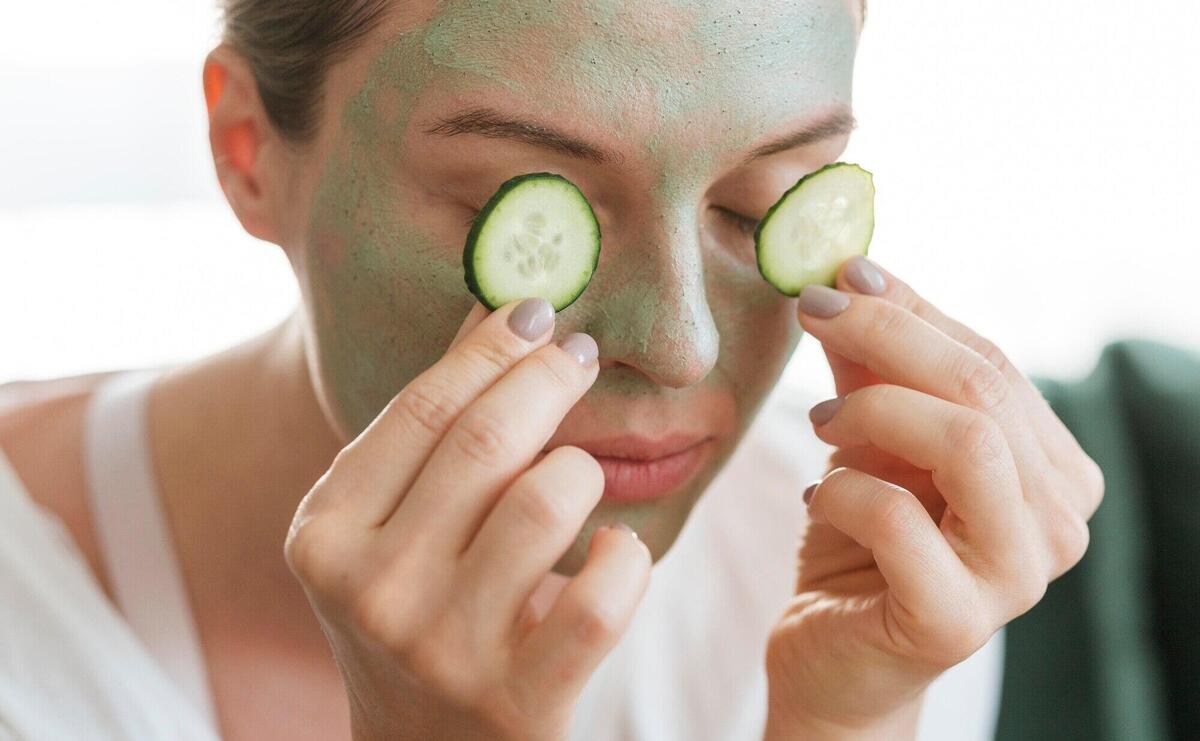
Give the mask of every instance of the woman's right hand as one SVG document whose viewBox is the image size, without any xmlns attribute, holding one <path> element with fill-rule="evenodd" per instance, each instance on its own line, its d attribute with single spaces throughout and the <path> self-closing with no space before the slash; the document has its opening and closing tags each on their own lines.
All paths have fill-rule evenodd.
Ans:
<svg viewBox="0 0 1200 741">
<path fill-rule="evenodd" d="M 477 304 L 445 356 L 401 391 L 363 433 L 343 450 L 298 507 L 285 547 L 287 562 L 302 584 L 330 642 L 349 697 L 354 739 L 503 738 L 533 740 L 565 738 L 576 700 L 590 674 L 623 633 L 648 583 L 651 558 L 645 544 L 621 529 L 601 527 L 592 538 L 586 563 L 542 619 L 528 609 L 530 595 L 574 540 L 602 494 L 605 476 L 596 460 L 578 448 L 560 447 L 538 456 L 558 425 L 598 376 L 596 345 L 587 335 L 570 335 L 557 345 L 549 343 L 555 315 L 547 302 L 532 298 L 488 313 Z"/>
</svg>

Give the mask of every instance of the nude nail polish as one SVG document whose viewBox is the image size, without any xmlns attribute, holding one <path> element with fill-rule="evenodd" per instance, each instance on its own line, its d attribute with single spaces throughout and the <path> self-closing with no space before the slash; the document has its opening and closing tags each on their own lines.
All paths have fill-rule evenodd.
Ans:
<svg viewBox="0 0 1200 741">
<path fill-rule="evenodd" d="M 598 347 L 594 339 L 587 334 L 575 333 L 567 336 L 559 342 L 559 347 L 573 357 L 581 366 L 587 366 L 596 361 L 598 354 Z"/>
<path fill-rule="evenodd" d="M 517 305 L 510 314 L 508 320 L 508 326 L 513 333 L 527 341 L 533 341 L 541 337 L 554 323 L 555 314 L 552 305 L 543 298 L 528 298 Z"/>
<path fill-rule="evenodd" d="M 817 318 L 831 318 L 836 316 L 846 309 L 850 303 L 850 297 L 844 293 L 823 285 L 813 284 L 804 287 L 799 296 L 799 308 L 801 312 Z"/>
<path fill-rule="evenodd" d="M 883 274 L 875 264 L 867 258 L 862 256 L 855 256 L 848 261 L 843 273 L 848 283 L 858 292 L 869 295 L 881 295 L 887 290 L 887 283 Z"/>
<path fill-rule="evenodd" d="M 810 420 L 816 426 L 824 425 L 832 419 L 842 404 L 844 398 L 839 397 L 823 401 L 813 406 L 809 412 Z"/>
</svg>

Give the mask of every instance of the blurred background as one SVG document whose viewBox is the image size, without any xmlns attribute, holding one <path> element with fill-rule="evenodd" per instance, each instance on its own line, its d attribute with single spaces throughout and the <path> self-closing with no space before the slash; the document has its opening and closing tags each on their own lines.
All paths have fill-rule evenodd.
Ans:
<svg viewBox="0 0 1200 741">
<path fill-rule="evenodd" d="M 964 3 L 908 0 L 872 3 L 858 65 L 855 102 L 860 126 L 844 159 L 863 163 L 877 174 L 878 226 L 871 254 L 946 311 L 996 341 L 1025 372 L 1069 378 L 1086 372 L 1107 340 L 1131 336 L 1156 338 L 1199 350 L 1200 209 L 1194 206 L 1200 169 L 1200 67 L 1193 34 L 1200 25 L 1200 3 L 1182 0 L 1147 3 L 1023 0 Z M 181 361 L 212 352 L 258 332 L 285 317 L 298 298 L 290 271 L 278 249 L 245 236 L 221 198 L 209 159 L 200 82 L 202 59 L 217 37 L 217 14 L 210 0 L 125 0 L 119 3 L 60 0 L 52 3 L 9 3 L 0 40 L 0 382 Z M 823 395 L 833 389 L 819 346 L 807 339 L 787 372 L 785 384 Z"/>
</svg>

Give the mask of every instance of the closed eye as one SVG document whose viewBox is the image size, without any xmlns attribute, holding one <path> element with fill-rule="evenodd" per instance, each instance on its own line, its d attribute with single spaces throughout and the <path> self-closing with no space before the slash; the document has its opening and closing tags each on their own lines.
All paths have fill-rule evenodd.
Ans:
<svg viewBox="0 0 1200 741">
<path fill-rule="evenodd" d="M 759 221 L 743 215 L 729 209 L 718 206 L 712 206 L 718 212 L 721 218 L 747 236 L 753 236 L 758 227 Z"/>
</svg>

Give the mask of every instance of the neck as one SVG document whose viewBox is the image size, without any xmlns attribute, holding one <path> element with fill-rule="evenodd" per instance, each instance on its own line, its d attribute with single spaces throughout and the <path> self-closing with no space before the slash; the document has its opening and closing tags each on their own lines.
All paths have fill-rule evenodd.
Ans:
<svg viewBox="0 0 1200 741">
<path fill-rule="evenodd" d="M 168 372 L 156 386 L 150 400 L 150 439 L 155 473 L 197 613 L 202 613 L 206 605 L 221 604 L 230 612 L 273 605 L 286 609 L 303 594 L 287 570 L 282 555 L 284 539 L 299 501 L 330 464 L 341 445 L 321 411 L 306 362 L 301 318 L 298 313 L 268 332 L 220 354 Z"/>
</svg>

